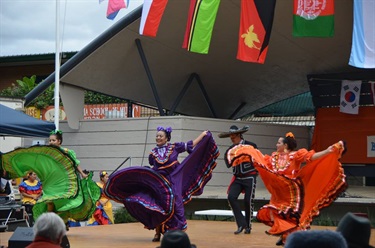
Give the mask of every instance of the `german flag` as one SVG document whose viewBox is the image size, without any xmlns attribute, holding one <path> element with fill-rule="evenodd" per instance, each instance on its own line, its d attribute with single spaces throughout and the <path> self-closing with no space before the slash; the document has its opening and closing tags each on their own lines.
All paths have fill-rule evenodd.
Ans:
<svg viewBox="0 0 375 248">
<path fill-rule="evenodd" d="M 268 50 L 269 41 L 273 23 L 275 4 L 276 6 L 276 0 L 241 0 L 241 9 L 240 24 L 237 59 L 247 62 L 252 62 L 264 64 L 266 55 Z"/>
</svg>

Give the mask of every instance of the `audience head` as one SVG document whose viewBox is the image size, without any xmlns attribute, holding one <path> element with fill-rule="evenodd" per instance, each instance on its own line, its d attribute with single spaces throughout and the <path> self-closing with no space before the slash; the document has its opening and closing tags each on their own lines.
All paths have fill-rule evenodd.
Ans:
<svg viewBox="0 0 375 248">
<path fill-rule="evenodd" d="M 52 212 L 47 212 L 49 213 L 44 213 L 38 217 L 33 227 L 35 237 L 42 237 L 46 239 L 51 241 L 52 243 L 59 244 L 61 243 L 62 239 L 66 234 L 66 227 L 63 220 L 57 214 Z"/>
<path fill-rule="evenodd" d="M 178 230 L 172 230 L 174 231 L 169 231 L 165 233 L 161 242 L 161 246 L 157 247 L 160 248 L 196 248 L 196 245 L 190 243 L 190 240 L 188 236 L 184 231 Z"/>
<path fill-rule="evenodd" d="M 291 151 L 295 150 L 297 146 L 297 142 L 295 138 L 293 133 L 289 132 L 285 135 L 285 136 L 283 140 L 283 143 L 287 146 L 286 149 Z"/>
<path fill-rule="evenodd" d="M 58 146 L 62 145 L 63 141 L 62 132 L 61 130 L 54 130 L 50 132 L 49 140 L 49 144 L 52 145 Z"/>
<path fill-rule="evenodd" d="M 348 244 L 348 248 L 367 248 L 374 247 L 369 245 L 371 233 L 371 224 L 368 218 L 358 216 L 350 212 L 348 212 L 339 222 L 338 226 L 336 230 L 337 232 L 341 233 L 346 240 L 347 244 Z"/>
<path fill-rule="evenodd" d="M 286 238 L 285 248 L 302 248 L 300 247 L 307 248 L 347 248 L 346 242 L 343 236 L 339 233 L 334 231 L 326 230 L 314 230 L 310 231 L 298 231 L 291 234 Z"/>
</svg>

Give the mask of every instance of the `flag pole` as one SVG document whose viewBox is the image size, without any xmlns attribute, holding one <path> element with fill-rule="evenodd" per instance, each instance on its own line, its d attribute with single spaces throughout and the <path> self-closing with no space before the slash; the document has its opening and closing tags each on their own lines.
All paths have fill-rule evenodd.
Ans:
<svg viewBox="0 0 375 248">
<path fill-rule="evenodd" d="M 54 101 L 54 121 L 56 130 L 60 129 L 59 128 L 59 122 L 60 108 L 59 104 L 60 100 L 59 96 L 59 92 L 60 80 L 59 82 L 60 76 L 60 39 L 59 35 L 60 31 L 59 32 L 60 22 L 60 0 L 56 0 L 56 30 L 55 51 L 55 80 Z"/>
</svg>

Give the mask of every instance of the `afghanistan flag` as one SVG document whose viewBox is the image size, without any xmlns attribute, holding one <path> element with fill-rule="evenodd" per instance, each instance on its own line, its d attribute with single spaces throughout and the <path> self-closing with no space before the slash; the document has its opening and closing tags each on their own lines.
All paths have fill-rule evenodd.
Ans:
<svg viewBox="0 0 375 248">
<path fill-rule="evenodd" d="M 215 22 L 218 9 L 219 8 L 220 0 L 191 0 L 185 34 L 183 45 L 182 47 L 189 51 L 198 53 L 207 54 L 209 49 L 213 28 Z"/>
<path fill-rule="evenodd" d="M 375 68 L 375 17 L 374 13 L 375 9 L 375 0 L 354 0 L 354 22 L 352 38 L 352 45 L 350 58 L 349 65 L 360 68 Z"/>
<path fill-rule="evenodd" d="M 300 37 L 333 37 L 334 33 L 334 0 L 312 0 L 308 1 L 302 0 L 294 0 L 293 23 L 293 36 Z"/>
<path fill-rule="evenodd" d="M 237 59 L 247 62 L 252 62 L 264 64 L 266 55 L 268 50 L 268 46 L 273 22 L 276 0 L 241 0 L 241 9 L 240 24 Z"/>
<path fill-rule="evenodd" d="M 142 13 L 139 32 L 142 35 L 154 37 L 156 37 L 157 32 L 166 6 L 168 1 L 169 0 L 145 0 L 142 9 Z"/>
</svg>

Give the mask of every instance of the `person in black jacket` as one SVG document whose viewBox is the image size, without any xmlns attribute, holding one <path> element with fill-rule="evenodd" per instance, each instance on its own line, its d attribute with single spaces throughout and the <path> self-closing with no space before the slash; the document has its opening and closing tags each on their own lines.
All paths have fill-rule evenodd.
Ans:
<svg viewBox="0 0 375 248">
<path fill-rule="evenodd" d="M 237 225 L 238 229 L 233 234 L 240 234 L 244 229 L 246 234 L 251 234 L 251 221 L 253 217 L 255 189 L 256 185 L 257 172 L 252 163 L 242 163 L 237 166 L 233 166 L 228 162 L 227 157 L 227 152 L 234 146 L 240 144 L 252 145 L 254 148 L 258 148 L 256 144 L 252 142 L 244 140 L 243 135 L 250 127 L 246 126 L 240 129 L 234 125 L 230 127 L 229 132 L 221 133 L 219 134 L 219 138 L 223 138 L 230 137 L 233 144 L 229 147 L 225 153 L 224 158 L 226 164 L 228 168 L 232 167 L 233 173 L 233 177 L 230 184 L 228 188 L 228 200 L 233 212 Z M 245 215 L 244 217 L 241 211 L 241 208 L 238 202 L 238 198 L 241 192 L 245 194 L 244 199 Z"/>
</svg>

